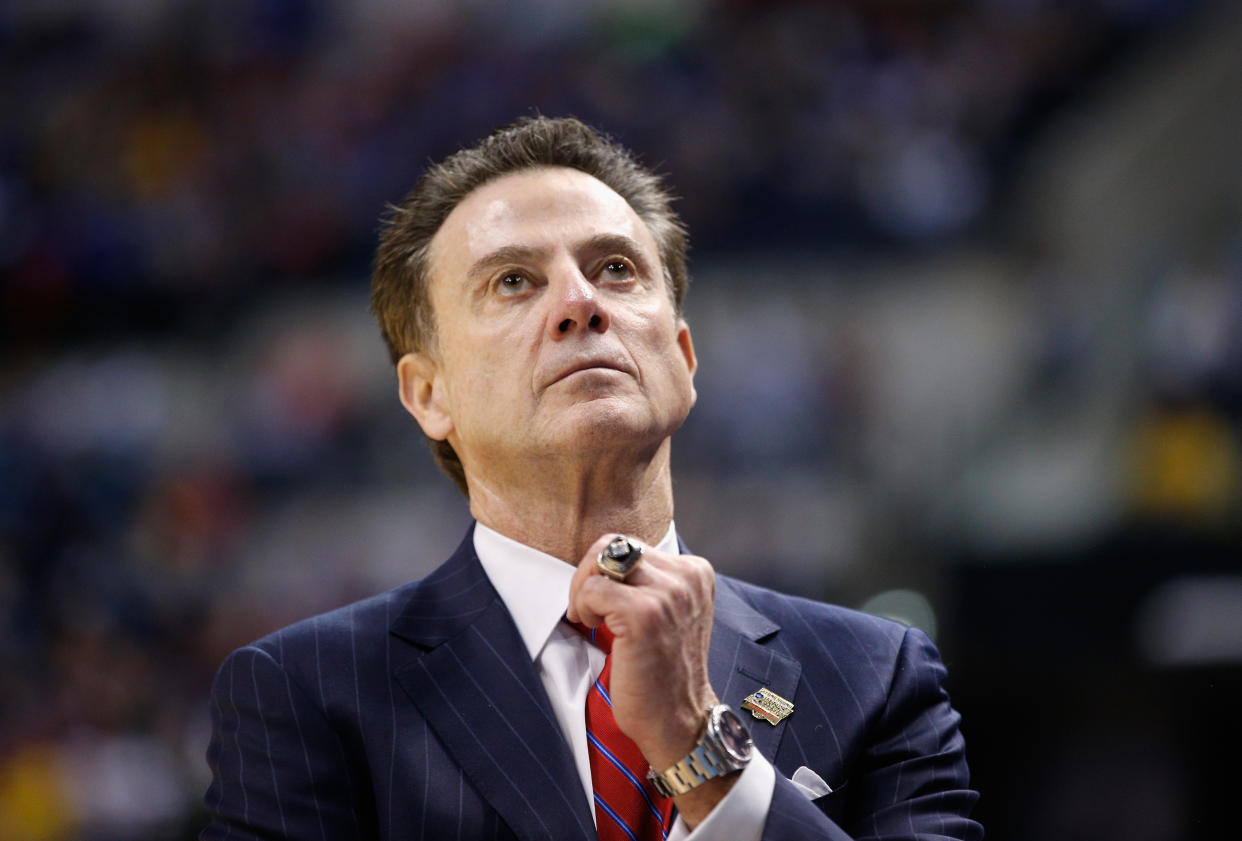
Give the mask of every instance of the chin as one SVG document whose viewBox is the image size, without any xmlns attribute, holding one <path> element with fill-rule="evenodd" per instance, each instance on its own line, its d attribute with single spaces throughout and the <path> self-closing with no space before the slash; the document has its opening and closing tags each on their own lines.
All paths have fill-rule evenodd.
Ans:
<svg viewBox="0 0 1242 841">
<path fill-rule="evenodd" d="M 674 420 L 654 414 L 649 406 L 637 406 L 630 402 L 613 399 L 600 399 L 577 405 L 566 411 L 549 427 L 551 450 L 562 452 L 585 452 L 614 451 L 622 447 L 627 449 L 642 448 L 646 445 L 657 446 L 673 434 L 684 420 L 684 413 Z"/>
</svg>

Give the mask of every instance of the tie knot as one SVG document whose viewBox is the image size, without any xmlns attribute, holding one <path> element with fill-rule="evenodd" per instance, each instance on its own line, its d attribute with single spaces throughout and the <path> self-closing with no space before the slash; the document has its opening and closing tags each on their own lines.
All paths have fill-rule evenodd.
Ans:
<svg viewBox="0 0 1242 841">
<path fill-rule="evenodd" d="M 614 636 L 606 624 L 602 624 L 596 628 L 590 628 L 580 623 L 566 621 L 570 626 L 607 654 L 611 653 Z"/>
</svg>

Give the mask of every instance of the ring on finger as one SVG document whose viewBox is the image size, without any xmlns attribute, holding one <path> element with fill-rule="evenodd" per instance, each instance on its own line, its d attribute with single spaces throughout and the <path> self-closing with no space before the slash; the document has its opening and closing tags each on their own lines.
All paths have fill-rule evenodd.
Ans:
<svg viewBox="0 0 1242 841">
<path fill-rule="evenodd" d="M 597 561 L 597 567 L 601 573 L 615 581 L 622 582 L 631 574 L 641 558 L 643 551 L 639 545 L 623 535 L 616 535 L 599 554 Z"/>
</svg>

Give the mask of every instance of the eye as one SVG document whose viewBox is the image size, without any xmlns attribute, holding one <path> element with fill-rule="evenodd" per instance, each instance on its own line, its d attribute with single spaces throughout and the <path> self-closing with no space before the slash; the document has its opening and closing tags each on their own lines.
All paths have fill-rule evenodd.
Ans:
<svg viewBox="0 0 1242 841">
<path fill-rule="evenodd" d="M 603 267 L 602 274 L 609 279 L 614 280 L 623 280 L 632 277 L 634 273 L 630 265 L 625 261 L 618 259 L 611 259 L 606 262 Z"/>
<path fill-rule="evenodd" d="M 510 272 L 501 277 L 498 283 L 498 287 L 502 294 L 510 294 L 524 290 L 529 284 L 529 280 L 526 275 L 519 272 Z"/>
</svg>

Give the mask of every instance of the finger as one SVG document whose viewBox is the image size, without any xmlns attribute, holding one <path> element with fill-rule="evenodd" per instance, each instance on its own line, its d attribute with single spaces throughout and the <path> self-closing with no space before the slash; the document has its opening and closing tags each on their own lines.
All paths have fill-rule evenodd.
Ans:
<svg viewBox="0 0 1242 841">
<path fill-rule="evenodd" d="M 601 578 L 610 583 L 625 587 L 650 586 L 654 580 L 648 572 L 657 568 L 667 568 L 672 559 L 638 540 L 626 537 L 629 541 L 642 550 L 642 557 L 623 582 L 618 582 L 602 574 L 598 566 L 598 558 L 608 544 L 617 537 L 617 533 L 607 533 L 596 540 L 580 560 L 570 583 L 568 618 L 594 628 L 601 619 L 596 611 L 581 612 L 582 601 L 579 594 L 583 586 L 597 578 Z M 616 592 L 604 587 L 604 592 Z M 607 604 L 596 600 L 596 604 Z"/>
<path fill-rule="evenodd" d="M 594 575 L 587 578 L 577 592 L 569 610 L 577 615 L 577 620 L 588 627 L 596 627 L 606 622 L 616 634 L 616 627 L 625 627 L 624 617 L 632 611 L 636 602 L 637 592 L 636 588 L 613 581 L 601 575 Z"/>
<path fill-rule="evenodd" d="M 650 615 L 652 602 L 677 584 L 676 576 L 668 570 L 641 564 L 624 582 L 618 582 L 598 573 L 586 576 L 574 592 L 570 603 L 571 621 L 578 621 L 591 628 L 605 621 L 618 639 L 626 636 L 633 618 Z"/>
<path fill-rule="evenodd" d="M 617 535 L 610 533 L 601 536 L 591 545 L 579 562 L 570 583 L 569 596 L 569 607 L 567 611 L 567 617 L 570 621 L 583 623 L 590 627 L 595 627 L 599 624 L 598 620 L 593 624 L 588 623 L 576 610 L 577 595 L 583 584 L 591 575 L 600 575 L 595 563 L 603 548 Z"/>
<path fill-rule="evenodd" d="M 570 583 L 570 604 L 574 603 L 576 594 L 581 585 L 592 576 L 600 575 L 599 558 L 610 542 L 616 539 L 619 535 L 615 533 L 606 533 L 598 538 L 588 549 L 580 559 Z M 628 584 L 635 582 L 635 576 L 652 550 L 641 541 L 627 537 L 626 539 L 641 550 L 641 557 L 624 582 Z M 566 613 L 570 621 L 579 621 L 581 617 Z"/>
<path fill-rule="evenodd" d="M 631 628 L 641 635 L 648 631 L 671 632 L 675 626 L 684 628 L 702 622 L 705 615 L 709 621 L 715 598 L 715 574 L 709 562 L 697 556 L 683 555 L 661 558 L 653 556 L 652 563 L 640 566 L 623 585 L 600 575 L 588 576 L 576 595 L 575 606 L 578 612 L 606 622 L 619 639 L 625 637 Z"/>
</svg>

